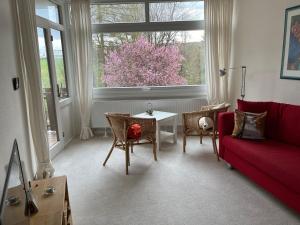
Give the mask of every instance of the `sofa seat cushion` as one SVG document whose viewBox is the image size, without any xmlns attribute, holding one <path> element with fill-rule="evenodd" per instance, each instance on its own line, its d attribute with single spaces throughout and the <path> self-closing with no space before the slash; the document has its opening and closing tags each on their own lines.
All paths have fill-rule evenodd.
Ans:
<svg viewBox="0 0 300 225">
<path fill-rule="evenodd" d="M 257 141 L 245 140 L 238 139 L 231 136 L 225 136 L 222 143 L 225 148 L 225 154 L 226 156 L 226 151 L 230 151 L 256 168 L 262 172 L 268 175 L 279 182 L 295 192 L 300 194 L 300 148 L 292 145 L 290 145 L 272 140 Z"/>
</svg>

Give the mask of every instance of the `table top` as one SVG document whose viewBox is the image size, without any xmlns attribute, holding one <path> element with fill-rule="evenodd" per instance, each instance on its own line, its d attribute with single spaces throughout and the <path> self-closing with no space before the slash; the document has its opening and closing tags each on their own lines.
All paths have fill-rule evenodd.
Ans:
<svg viewBox="0 0 300 225">
<path fill-rule="evenodd" d="M 146 112 L 134 115 L 133 116 L 133 117 L 140 118 L 154 118 L 158 121 L 164 120 L 165 119 L 174 117 L 178 115 L 177 113 L 166 112 L 160 111 L 153 111 L 153 113 L 151 117 L 147 112 L 146 114 Z"/>
</svg>

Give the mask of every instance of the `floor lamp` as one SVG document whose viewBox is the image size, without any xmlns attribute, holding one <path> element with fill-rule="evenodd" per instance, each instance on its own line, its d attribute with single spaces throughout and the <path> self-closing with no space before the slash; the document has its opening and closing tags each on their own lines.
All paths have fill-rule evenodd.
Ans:
<svg viewBox="0 0 300 225">
<path fill-rule="evenodd" d="M 245 94 L 245 90 L 246 74 L 246 66 L 240 66 L 236 67 L 228 68 L 228 70 L 234 70 L 241 69 L 242 73 L 241 91 L 241 99 L 244 100 Z M 223 68 L 225 69 L 220 69 L 219 74 L 221 76 L 225 76 L 227 73 L 227 69 Z"/>
</svg>

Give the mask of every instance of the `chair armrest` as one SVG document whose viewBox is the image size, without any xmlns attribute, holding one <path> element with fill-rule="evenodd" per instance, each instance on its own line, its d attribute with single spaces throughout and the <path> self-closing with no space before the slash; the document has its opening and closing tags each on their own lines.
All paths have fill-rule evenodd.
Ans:
<svg viewBox="0 0 300 225">
<path fill-rule="evenodd" d="M 219 140 L 219 154 L 221 158 L 223 158 L 225 149 L 224 148 L 223 143 L 222 145 L 224 136 L 229 135 L 231 135 L 234 128 L 234 113 L 232 112 L 226 112 L 222 113 L 219 113 L 218 118 L 218 122 Z"/>
</svg>

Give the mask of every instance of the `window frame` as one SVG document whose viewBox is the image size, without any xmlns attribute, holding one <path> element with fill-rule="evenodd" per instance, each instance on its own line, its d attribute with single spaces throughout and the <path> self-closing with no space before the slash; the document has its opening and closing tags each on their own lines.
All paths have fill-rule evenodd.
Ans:
<svg viewBox="0 0 300 225">
<path fill-rule="evenodd" d="M 158 22 L 150 22 L 150 3 L 185 2 L 199 2 L 205 0 L 91 0 L 90 5 L 105 4 L 120 4 L 145 3 L 145 22 L 131 23 L 113 23 L 91 24 L 92 34 L 99 33 L 145 32 L 175 31 L 186 31 L 205 30 L 205 24 L 204 20 L 197 20 Z M 93 87 L 93 99 L 121 100 L 122 99 L 148 99 L 187 98 L 197 98 L 201 97 L 206 98 L 207 94 L 207 84 L 200 84 L 198 85 L 189 85 L 167 86 L 158 86 L 136 87 Z"/>
<path fill-rule="evenodd" d="M 63 1 L 59 0 L 47 0 L 57 5 L 58 9 L 59 23 L 57 23 L 37 15 L 36 16 L 36 23 L 37 27 L 42 27 L 40 28 L 46 29 L 46 33 L 49 33 L 50 37 L 52 36 L 51 33 L 51 29 L 56 30 L 60 32 L 63 58 L 65 75 L 65 80 L 66 86 L 67 96 L 62 98 L 58 96 L 59 102 L 61 102 L 66 101 L 66 100 L 71 98 L 70 88 L 69 83 L 69 75 L 68 58 L 66 42 L 66 34 L 65 19 L 63 14 L 64 12 L 64 5 Z M 48 49 L 50 56 L 48 57 L 51 57 L 53 62 L 51 62 L 51 71 L 53 75 L 55 78 L 56 83 L 53 87 L 57 95 L 58 92 L 57 87 L 57 83 L 56 66 L 54 60 L 54 56 L 52 42 L 50 39 L 51 45 L 52 46 L 48 46 L 49 50 Z"/>
</svg>

